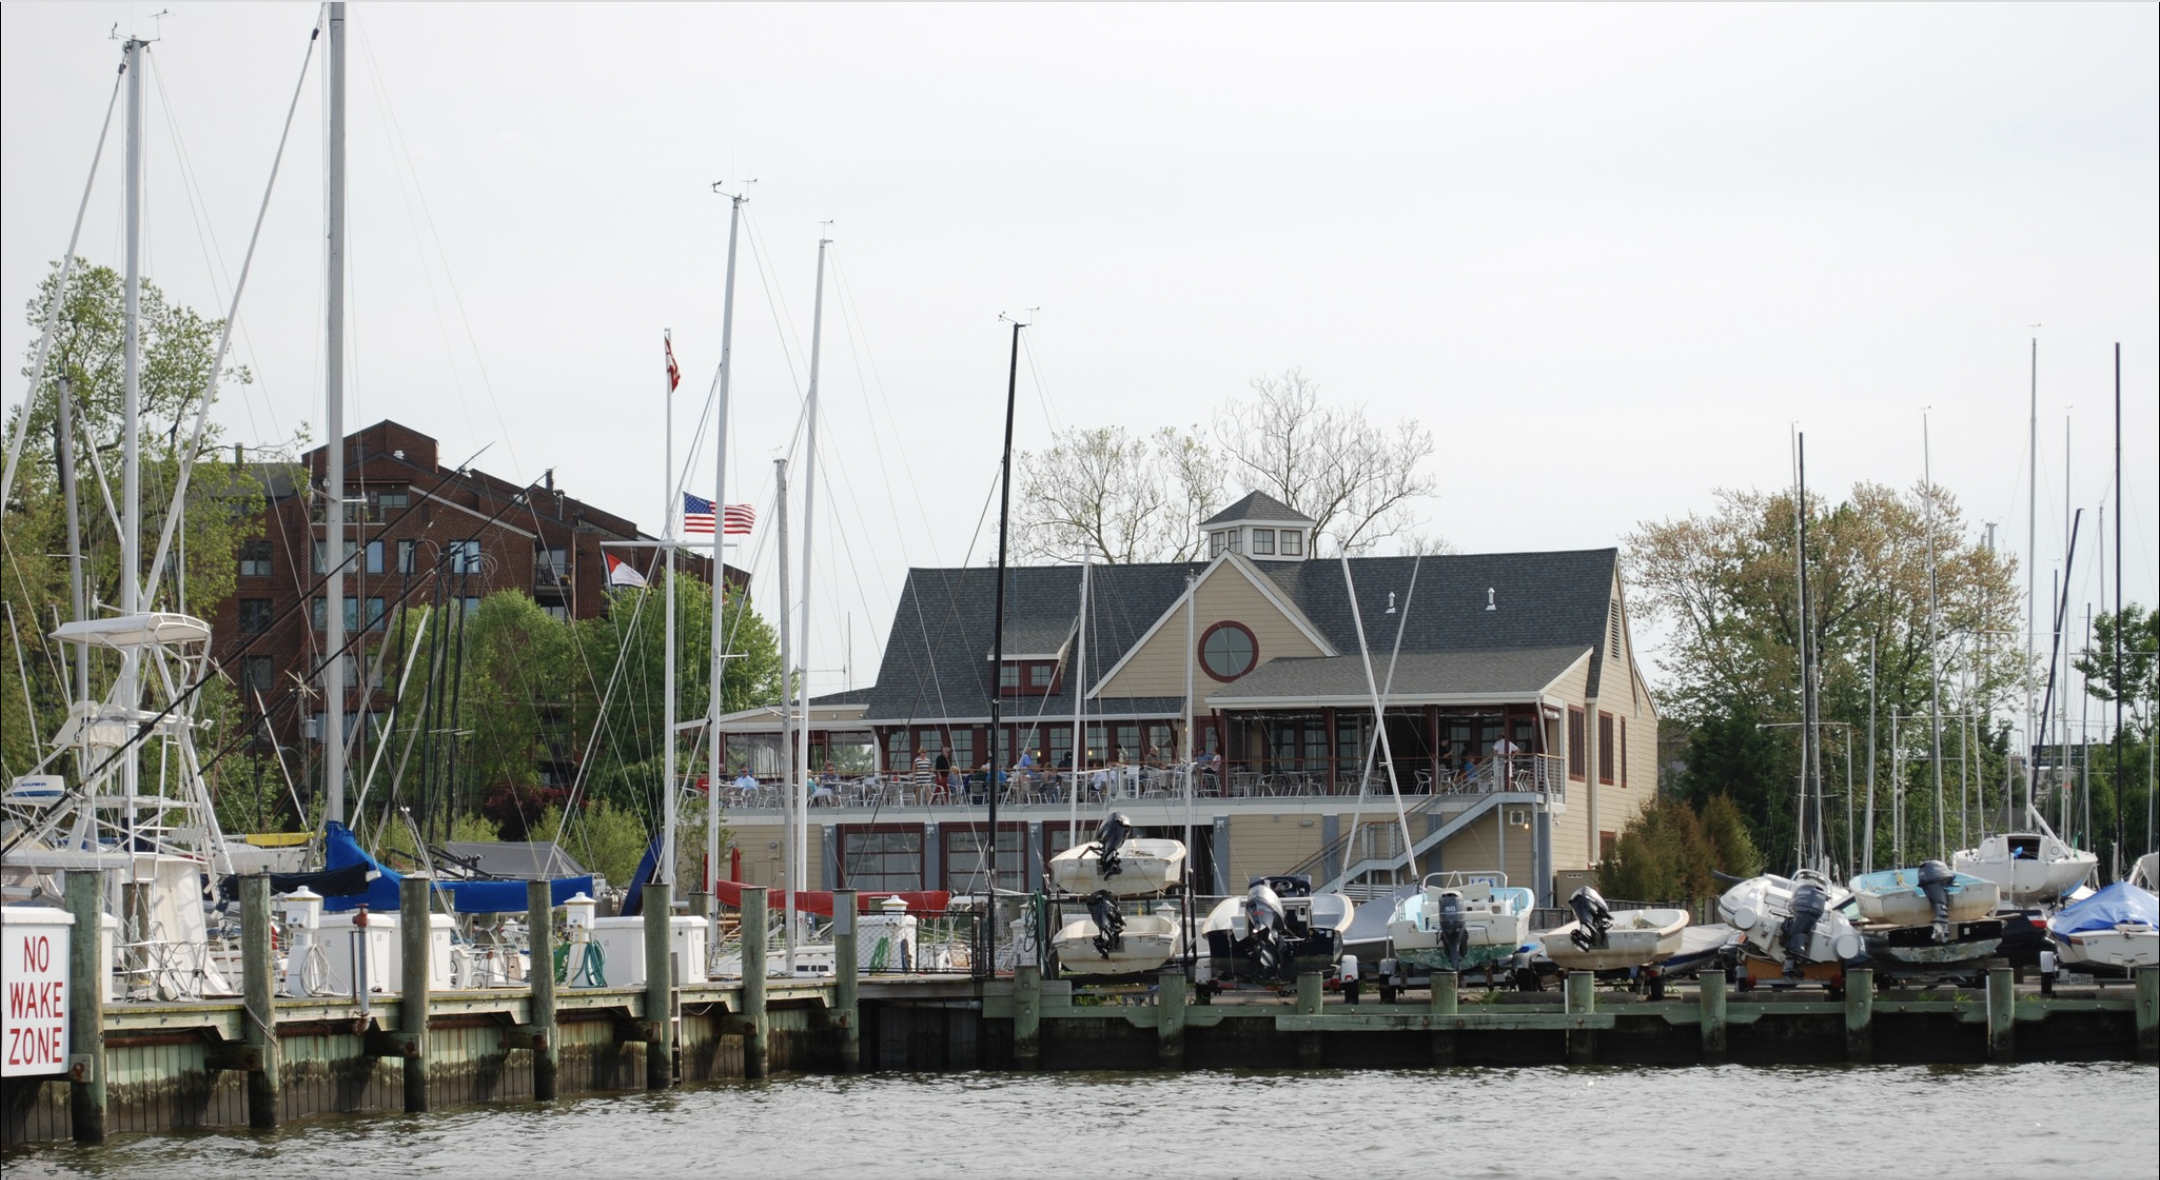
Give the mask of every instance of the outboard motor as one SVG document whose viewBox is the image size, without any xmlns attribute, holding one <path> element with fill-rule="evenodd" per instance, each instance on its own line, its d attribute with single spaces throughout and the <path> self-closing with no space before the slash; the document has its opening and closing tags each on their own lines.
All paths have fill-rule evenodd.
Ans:
<svg viewBox="0 0 2160 1180">
<path fill-rule="evenodd" d="M 1609 946 L 1608 932 L 1613 920 L 1613 915 L 1601 895 L 1593 887 L 1583 886 L 1571 896 L 1568 903 L 1577 918 L 1577 929 L 1570 934 L 1570 940 L 1582 951 Z"/>
<path fill-rule="evenodd" d="M 1107 960 L 1112 952 L 1122 948 L 1122 937 L 1125 921 L 1116 897 L 1110 890 L 1100 890 L 1090 896 L 1088 903 L 1088 911 L 1098 930 L 1097 936 L 1091 941 L 1101 957 Z"/>
<path fill-rule="evenodd" d="M 1955 881 L 1955 873 L 1949 866 L 1938 860 L 1926 860 L 1919 866 L 1918 881 L 1920 888 L 1931 904 L 1933 913 L 1933 940 L 1938 945 L 1947 943 L 1950 938 L 1948 887 Z"/>
<path fill-rule="evenodd" d="M 1784 973 L 1789 977 L 1798 977 L 1801 973 L 1807 947 L 1812 933 L 1827 911 L 1827 892 L 1822 886 L 1811 881 L 1804 881 L 1797 885 L 1792 894 L 1791 913 L 1782 924 L 1781 939 L 1786 955 Z"/>
<path fill-rule="evenodd" d="M 1286 918 L 1286 911 L 1281 899 L 1266 880 L 1254 882 L 1245 901 L 1245 907 L 1252 955 L 1264 974 L 1272 976 L 1277 973 L 1283 960 L 1283 929 Z"/>
<path fill-rule="evenodd" d="M 1112 812 L 1102 822 L 1094 838 L 1099 850 L 1098 874 L 1105 879 L 1119 875 L 1122 869 L 1120 850 L 1130 837 L 1134 828 L 1128 816 L 1121 812 Z"/>
<path fill-rule="evenodd" d="M 1440 931 L 1440 949 L 1447 959 L 1450 970 L 1460 970 L 1461 962 L 1468 951 L 1467 925 L 1462 910 L 1461 894 L 1454 890 L 1446 890 L 1438 900 L 1438 912 Z"/>
</svg>

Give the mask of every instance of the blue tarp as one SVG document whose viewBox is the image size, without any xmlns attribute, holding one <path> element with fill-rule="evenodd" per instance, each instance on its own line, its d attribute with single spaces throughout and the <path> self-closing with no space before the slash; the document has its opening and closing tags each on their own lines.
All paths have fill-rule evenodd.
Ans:
<svg viewBox="0 0 2160 1180">
<path fill-rule="evenodd" d="M 628 917 L 639 916 L 642 912 L 642 895 L 645 886 L 652 881 L 662 852 L 662 842 L 659 835 L 655 834 L 641 860 L 627 889 L 620 916 Z"/>
<path fill-rule="evenodd" d="M 2113 929 L 2125 923 L 2143 923 L 2149 926 L 2160 926 L 2160 902 L 2154 893 L 2127 883 L 2119 883 L 2103 888 L 2089 897 L 2062 910 L 2048 923 L 2051 929 L 2061 934 Z"/>
<path fill-rule="evenodd" d="M 403 875 L 386 867 L 360 847 L 345 824 L 331 820 L 325 830 L 326 869 L 335 870 L 358 866 L 376 874 L 364 894 L 326 899 L 325 910 L 335 912 L 345 911 L 364 903 L 372 910 L 394 912 L 399 908 L 399 884 Z M 526 883 L 519 881 L 436 882 L 435 891 L 450 894 L 452 910 L 461 913 L 524 912 L 527 908 Z M 578 894 L 593 895 L 593 879 L 590 875 L 552 880 L 550 894 L 553 904 L 559 905 Z"/>
</svg>

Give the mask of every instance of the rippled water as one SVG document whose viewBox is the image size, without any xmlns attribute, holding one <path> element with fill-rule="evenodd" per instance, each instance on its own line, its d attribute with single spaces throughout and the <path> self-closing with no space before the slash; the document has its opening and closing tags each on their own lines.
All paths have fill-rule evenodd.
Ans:
<svg viewBox="0 0 2160 1180">
<path fill-rule="evenodd" d="M 785 1177 L 1043 1176 L 1055 1169 L 1080 1177 L 1253 1177 L 1259 1180 L 1365 1180 L 1370 1177 L 1519 1177 L 1558 1180 L 1608 1176 L 2005 1177 L 2151 1177 L 2160 1172 L 2160 1074 L 2145 1066 L 2106 1064 L 1991 1067 L 1559 1068 L 1373 1072 L 1199 1072 L 1181 1075 L 980 1073 L 797 1078 L 428 1115 L 321 1119 L 269 1134 L 224 1133 L 117 1140 L 99 1148 L 53 1147 L 9 1154 L 8 1177 L 134 1176 Z"/>
</svg>

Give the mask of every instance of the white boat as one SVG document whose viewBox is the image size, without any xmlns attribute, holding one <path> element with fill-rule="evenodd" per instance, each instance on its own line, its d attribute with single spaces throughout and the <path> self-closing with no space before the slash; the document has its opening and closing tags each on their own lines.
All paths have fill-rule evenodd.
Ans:
<svg viewBox="0 0 2160 1180">
<path fill-rule="evenodd" d="M 1952 862 L 1957 872 L 1993 881 L 1999 888 L 2002 901 L 2017 906 L 2053 903 L 2085 881 L 2098 868 L 2096 854 L 2072 848 L 2042 826 L 2040 830 L 1986 836 L 1977 848 L 1955 851 Z"/>
<path fill-rule="evenodd" d="M 1512 957 L 1527 944 L 1534 897 L 1528 888 L 1508 886 L 1504 873 L 1447 873 L 1428 874 L 1420 891 L 1399 902 L 1387 925 L 1397 961 L 1412 966 L 1458 970 L 1489 965 Z"/>
<path fill-rule="evenodd" d="M 2125 881 L 2105 888 L 2057 913 L 2049 922 L 2049 932 L 2065 965 L 2101 966 L 2122 970 L 2160 966 L 2160 905 L 2153 892 Z"/>
<path fill-rule="evenodd" d="M 1857 876 L 1849 883 L 1860 915 L 1868 923 L 1896 927 L 1934 925 L 1946 935 L 1949 925 L 1980 920 L 1993 913 L 2000 901 L 2000 887 L 1996 882 L 1966 873 L 1957 873 L 1941 861 L 1929 860 L 1915 867 L 1889 869 Z"/>
<path fill-rule="evenodd" d="M 1577 919 L 1543 935 L 1544 954 L 1563 970 L 1605 971 L 1660 964 L 1680 953 L 1690 917 L 1686 910 L 1674 908 L 1638 909 L 1612 913 L 1595 890 L 1586 886 L 1569 898 Z"/>
<path fill-rule="evenodd" d="M 1326 972 L 1342 960 L 1344 940 L 1357 909 L 1349 898 L 1339 893 L 1311 894 L 1309 876 L 1254 877 L 1247 895 L 1223 899 L 1209 914 L 1200 929 L 1209 951 L 1209 974 L 1214 980 L 1283 981 L 1306 972 Z"/>
<path fill-rule="evenodd" d="M 1797 975 L 1808 964 L 1840 963 L 1858 957 L 1866 946 L 1860 933 L 1837 908 L 1847 897 L 1825 874 L 1802 869 L 1790 878 L 1767 873 L 1735 884 L 1718 901 L 1721 919 L 1744 935 L 1749 954 L 1781 963 L 1787 975 Z"/>
<path fill-rule="evenodd" d="M 1187 854 L 1184 843 L 1173 839 L 1131 838 L 1132 825 L 1124 813 L 1113 813 L 1102 822 L 1093 842 L 1066 849 L 1053 857 L 1048 868 L 1052 884 L 1065 892 L 1083 896 L 1106 890 L 1120 898 L 1149 896 L 1170 890 L 1182 882 Z"/>
<path fill-rule="evenodd" d="M 1115 899 L 1099 892 L 1090 902 L 1089 914 L 1064 923 L 1050 939 L 1062 975 L 1131 975 L 1157 971 L 1183 951 L 1182 923 L 1177 908 L 1167 902 L 1158 903 L 1151 911 L 1127 915 L 1118 908 Z"/>
</svg>

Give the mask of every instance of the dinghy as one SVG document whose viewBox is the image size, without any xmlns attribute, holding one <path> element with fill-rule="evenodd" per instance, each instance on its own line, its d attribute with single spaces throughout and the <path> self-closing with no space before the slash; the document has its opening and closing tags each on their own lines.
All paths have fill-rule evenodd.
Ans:
<svg viewBox="0 0 2160 1180">
<path fill-rule="evenodd" d="M 1542 936 L 1546 956 L 1564 970 L 1604 971 L 1646 966 L 1664 962 L 1679 953 L 1690 918 L 1685 909 L 1657 908 L 1612 912 L 1595 889 L 1585 886 L 1568 899 L 1577 919 Z"/>
<path fill-rule="evenodd" d="M 1148 896 L 1168 891 L 1182 881 L 1187 852 L 1183 842 L 1172 839 L 1133 838 L 1131 821 L 1124 813 L 1112 813 L 1103 820 L 1093 842 L 1064 850 L 1052 858 L 1049 867 L 1050 880 L 1060 891 L 1083 896 L 1106 890 L 1114 896 L 1124 898 Z"/>
<path fill-rule="evenodd" d="M 1399 903 L 1387 924 L 1397 960 L 1406 965 L 1453 970 L 1485 966 L 1511 958 L 1526 945 L 1534 897 L 1528 888 L 1508 887 L 1504 873 L 1448 873 L 1427 875 L 1422 889 Z"/>
<path fill-rule="evenodd" d="M 1850 883 L 1860 916 L 1869 923 L 1893 927 L 1933 926 L 1937 941 L 1948 941 L 1951 924 L 1983 920 L 1997 908 L 2001 889 L 1996 882 L 1966 873 L 1957 873 L 1940 860 L 1928 860 L 1916 867 L 1888 869 L 1855 877 Z"/>
<path fill-rule="evenodd" d="M 1356 910 L 1351 900 L 1338 893 L 1312 895 L 1310 877 L 1300 875 L 1253 877 L 1248 895 L 1224 899 L 1210 913 L 1201 928 L 1210 954 L 1210 975 L 1217 981 L 1282 982 L 1305 972 L 1325 972 L 1341 961 L 1345 937 Z"/>
<path fill-rule="evenodd" d="M 1064 923 L 1050 939 L 1061 972 L 1066 975 L 1122 976 L 1155 972 L 1183 951 L 1182 925 L 1176 908 L 1167 902 L 1158 903 L 1151 911 L 1128 915 L 1119 908 L 1118 898 L 1107 890 L 1099 890 L 1088 899 L 1086 916 Z"/>
<path fill-rule="evenodd" d="M 2153 892 L 2125 882 L 2111 885 L 2062 910 L 2049 921 L 2049 931 L 2065 965 L 2107 967 L 2126 971 L 2134 968 L 2160 966 L 2160 903 Z"/>
</svg>

